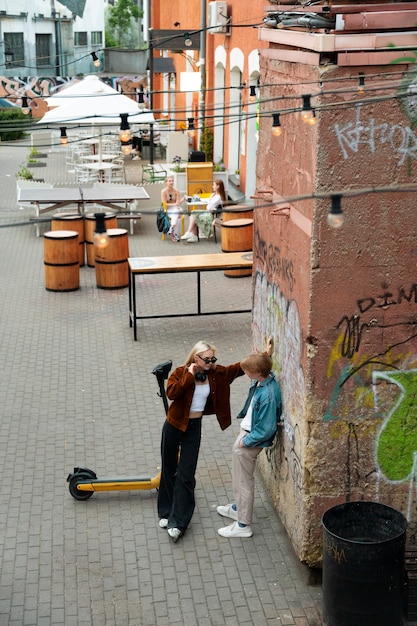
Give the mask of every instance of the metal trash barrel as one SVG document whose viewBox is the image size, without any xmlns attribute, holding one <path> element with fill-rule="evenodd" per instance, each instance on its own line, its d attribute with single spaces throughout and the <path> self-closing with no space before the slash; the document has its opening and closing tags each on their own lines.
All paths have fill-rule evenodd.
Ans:
<svg viewBox="0 0 417 626">
<path fill-rule="evenodd" d="M 323 534 L 323 558 L 322 579 L 323 601 L 323 626 L 403 626 L 406 604 L 405 546 L 407 522 L 405 517 L 398 511 L 388 506 L 373 502 L 359 501 L 345 503 L 334 507 L 325 512 L 322 518 Z"/>
</svg>

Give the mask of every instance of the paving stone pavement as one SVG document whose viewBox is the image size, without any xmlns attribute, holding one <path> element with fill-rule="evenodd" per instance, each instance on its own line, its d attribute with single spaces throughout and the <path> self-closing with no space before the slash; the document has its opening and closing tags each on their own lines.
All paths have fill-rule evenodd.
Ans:
<svg viewBox="0 0 417 626">
<path fill-rule="evenodd" d="M 225 626 L 275 625 L 318 626 L 321 622 L 321 585 L 312 584 L 306 568 L 299 563 L 259 476 L 257 476 L 253 538 L 228 540 L 217 536 L 217 529 L 225 524 L 216 511 L 217 504 L 231 501 L 231 447 L 238 428 L 237 421 L 222 434 L 214 418 L 204 418 L 202 444 L 196 479 L 196 511 L 186 535 L 175 545 L 158 525 L 155 491 L 96 493 L 88 501 L 75 501 L 69 493 L 66 478 L 75 466 L 90 467 L 100 476 L 135 475 L 154 476 L 160 466 L 160 434 L 165 415 L 152 367 L 171 358 L 175 367 L 183 362 L 191 346 L 202 337 L 215 342 L 222 364 L 238 361 L 252 350 L 250 313 L 146 320 L 139 323 L 139 341 L 135 342 L 128 321 L 128 289 L 104 290 L 96 288 L 94 268 L 82 267 L 78 292 L 58 293 L 45 291 L 43 267 L 43 237 L 36 238 L 34 225 L 22 225 L 32 213 L 17 207 L 15 173 L 27 154 L 26 142 L 11 146 L 0 144 L 0 264 L 1 364 L 0 391 L 1 421 L 0 440 L 1 496 L 0 519 L 0 626 L 88 625 L 99 626 Z M 195 310 L 195 275 L 186 275 L 144 277 L 139 287 L 150 309 Z M 138 220 L 129 242 L 131 256 L 221 251 L 221 244 L 206 239 L 195 245 L 161 240 L 152 212 Z M 222 272 L 211 272 L 202 280 L 205 307 L 251 307 L 251 278 L 227 279 Z M 52 181 L 64 180 L 64 151 L 49 152 L 41 177 Z M 249 384 L 243 377 L 232 385 L 232 411 L 237 414 Z M 128 182 L 140 181 L 140 161 L 127 162 Z"/>
</svg>

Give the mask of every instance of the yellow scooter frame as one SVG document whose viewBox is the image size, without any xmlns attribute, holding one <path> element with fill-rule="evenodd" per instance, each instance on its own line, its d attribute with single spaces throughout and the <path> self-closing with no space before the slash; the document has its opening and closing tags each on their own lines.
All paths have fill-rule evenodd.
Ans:
<svg viewBox="0 0 417 626">
<path fill-rule="evenodd" d="M 66 480 L 69 484 L 69 491 L 73 498 L 77 500 L 88 500 L 94 492 L 115 491 L 144 490 L 159 489 L 161 472 L 153 477 L 125 476 L 127 477 L 108 477 L 98 478 L 94 471 L 87 468 L 79 467 L 75 467 L 73 473 L 69 474 Z M 160 391 L 159 395 L 163 400 L 166 413 L 168 409 L 168 402 L 166 396 L 164 382 L 167 378 L 172 366 L 172 361 L 168 361 L 155 367 L 152 372 L 156 377 L 158 381 Z"/>
</svg>

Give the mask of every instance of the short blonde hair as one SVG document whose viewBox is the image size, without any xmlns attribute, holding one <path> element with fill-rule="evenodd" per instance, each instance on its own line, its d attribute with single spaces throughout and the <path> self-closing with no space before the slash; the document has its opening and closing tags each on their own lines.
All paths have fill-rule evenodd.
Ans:
<svg viewBox="0 0 417 626">
<path fill-rule="evenodd" d="M 258 374 L 265 378 L 269 376 L 272 368 L 272 359 L 268 354 L 264 353 L 253 353 L 241 361 L 240 366 L 243 371 Z"/>
<path fill-rule="evenodd" d="M 201 352 L 207 351 L 208 350 L 212 350 L 215 356 L 217 351 L 215 346 L 207 341 L 201 340 L 194 345 L 186 359 L 185 366 L 189 366 L 194 360 L 195 355 Z"/>
</svg>

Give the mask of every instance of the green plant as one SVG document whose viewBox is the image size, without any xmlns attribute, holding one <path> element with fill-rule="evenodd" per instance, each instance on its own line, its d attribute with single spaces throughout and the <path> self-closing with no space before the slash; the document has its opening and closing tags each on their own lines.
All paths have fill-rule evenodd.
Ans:
<svg viewBox="0 0 417 626">
<path fill-rule="evenodd" d="M 21 165 L 19 169 L 16 173 L 16 178 L 21 179 L 32 180 L 34 176 L 33 177 L 33 173 L 24 165 Z"/>
<path fill-rule="evenodd" d="M 26 136 L 26 129 L 32 121 L 29 116 L 23 114 L 20 107 L 12 107 L 12 108 L 0 110 L 0 122 L 5 122 L 5 124 L 1 124 L 0 137 L 1 141 L 10 141 L 22 139 Z M 13 127 L 14 131 L 6 130 L 7 126 Z"/>
<path fill-rule="evenodd" d="M 213 159 L 213 151 L 214 135 L 212 129 L 207 127 L 204 127 L 201 134 L 200 139 L 200 150 L 206 153 L 206 161 L 211 162 Z"/>
<path fill-rule="evenodd" d="M 218 172 L 227 170 L 226 169 L 226 167 L 224 163 L 222 158 L 221 158 L 214 164 L 213 171 Z"/>
</svg>

